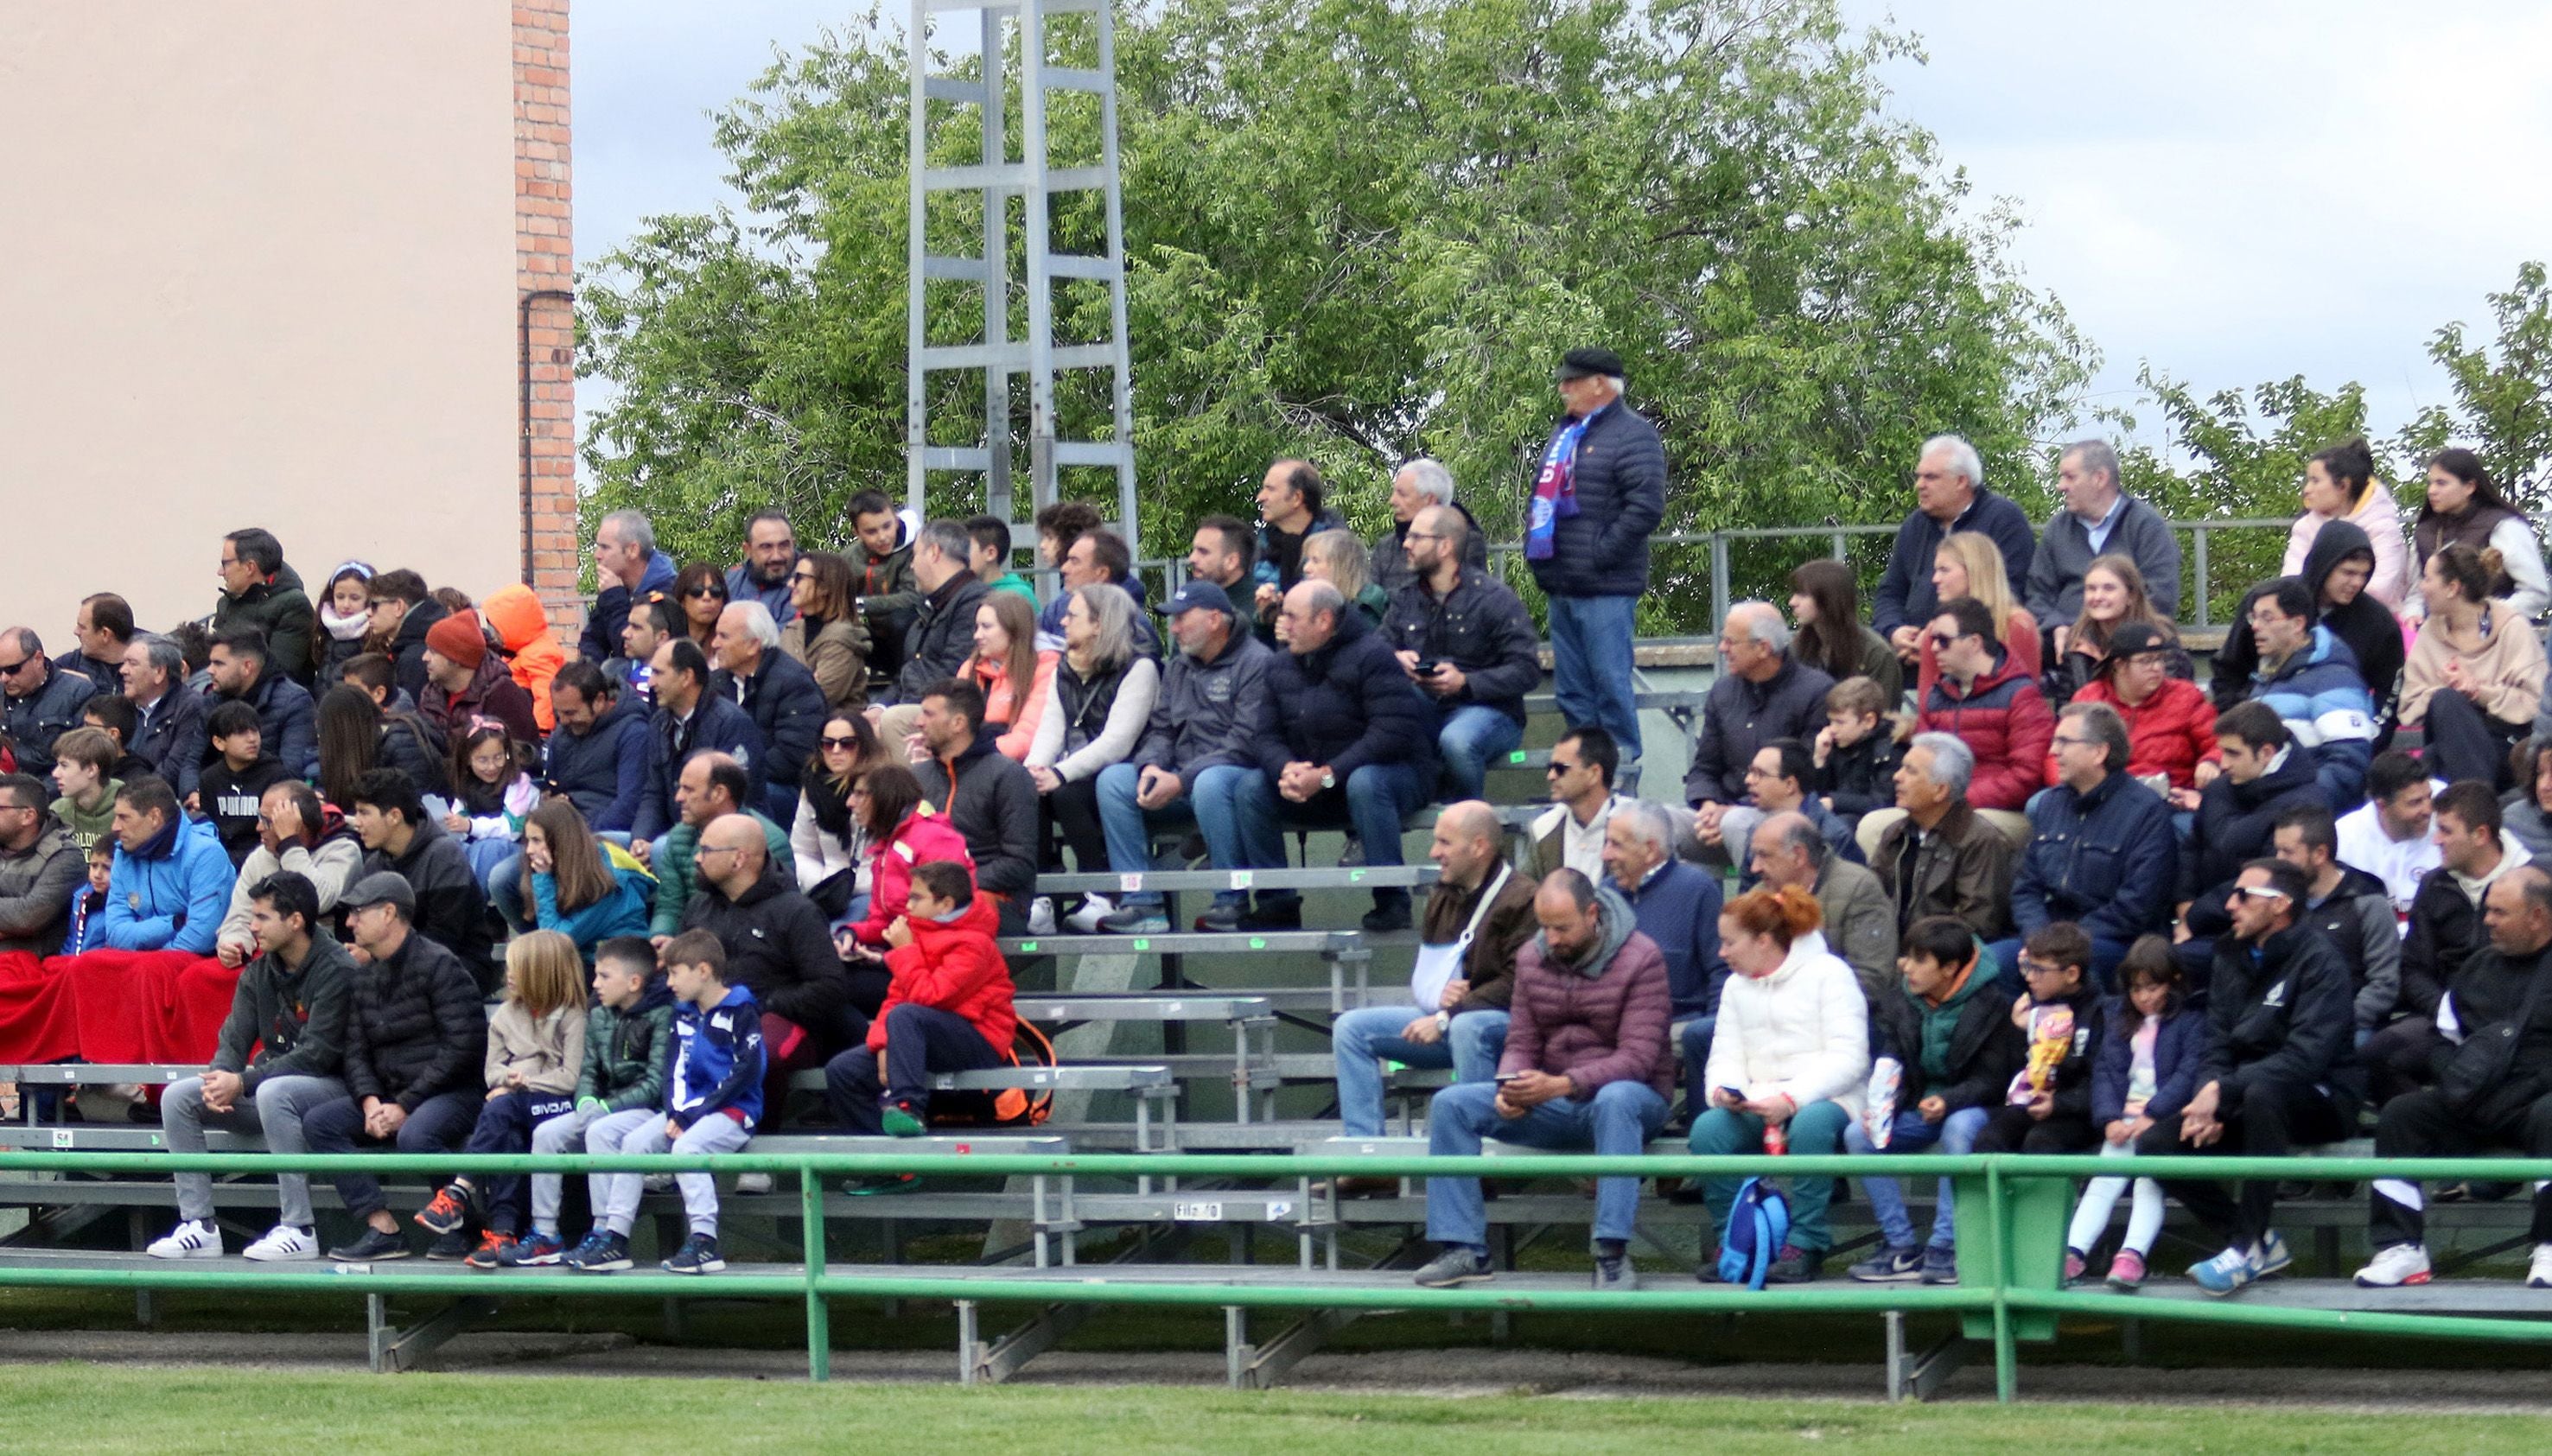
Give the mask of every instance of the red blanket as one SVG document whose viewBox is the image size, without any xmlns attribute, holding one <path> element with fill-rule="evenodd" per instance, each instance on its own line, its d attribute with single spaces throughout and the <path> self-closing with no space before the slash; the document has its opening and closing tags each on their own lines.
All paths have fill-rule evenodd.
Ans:
<svg viewBox="0 0 2552 1456">
<path fill-rule="evenodd" d="M 61 957 L 45 963 L 29 952 L 0 954 L 0 1062 L 31 1063 L 61 1061 L 80 1054 L 78 1026 L 69 978 L 56 970 L 69 963 Z"/>
<path fill-rule="evenodd" d="M 220 1026 L 231 1008 L 239 973 L 214 959 L 185 952 L 133 952 L 108 950 L 50 960 L 44 968 L 68 984 L 77 1029 L 76 1055 L 92 1063 L 160 1063 L 204 1065 L 213 1056 Z"/>
</svg>

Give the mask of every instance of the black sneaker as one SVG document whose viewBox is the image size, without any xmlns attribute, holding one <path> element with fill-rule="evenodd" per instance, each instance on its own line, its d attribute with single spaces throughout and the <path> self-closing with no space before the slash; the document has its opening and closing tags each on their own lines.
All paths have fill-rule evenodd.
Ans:
<svg viewBox="0 0 2552 1456">
<path fill-rule="evenodd" d="M 409 1258 L 411 1251 L 403 1237 L 395 1232 L 384 1232 L 367 1225 L 356 1241 L 328 1251 L 330 1258 L 339 1262 L 364 1263 Z"/>
<path fill-rule="evenodd" d="M 1807 1251 L 1785 1244 L 1766 1272 L 1766 1284 L 1803 1284 L 1815 1281 L 1821 1273 L 1824 1256 L 1823 1251 Z"/>
<path fill-rule="evenodd" d="M 1276 896 L 1261 896 L 1255 907 L 1238 917 L 1237 928 L 1247 931 L 1293 931 L 1302 928 L 1302 903 L 1299 895 L 1289 893 Z"/>
<path fill-rule="evenodd" d="M 1245 901 L 1218 901 L 1194 918 L 1194 928 L 1199 932 L 1220 933 L 1237 930 L 1249 912 Z"/>
<path fill-rule="evenodd" d="M 428 1260 L 440 1262 L 458 1262 L 466 1260 L 476 1247 L 476 1242 L 465 1228 L 441 1235 L 432 1242 L 425 1255 Z"/>
<path fill-rule="evenodd" d="M 692 1231 L 675 1254 L 662 1262 L 662 1268 L 674 1274 L 698 1275 L 722 1271 L 727 1266 L 719 1252 L 716 1237 Z"/>
</svg>

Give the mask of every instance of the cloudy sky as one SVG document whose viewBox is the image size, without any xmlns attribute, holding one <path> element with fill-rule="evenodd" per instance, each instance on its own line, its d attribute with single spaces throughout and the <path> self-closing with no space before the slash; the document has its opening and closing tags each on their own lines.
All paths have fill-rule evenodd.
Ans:
<svg viewBox="0 0 2552 1456">
<path fill-rule="evenodd" d="M 1887 68 L 1895 111 L 1932 131 L 1983 199 L 2006 198 L 2026 220 L 2015 251 L 2032 283 L 2059 296 L 2106 358 L 2095 402 L 2132 408 L 2142 361 L 2209 391 L 2301 373 L 2318 387 L 2363 381 L 2380 433 L 2447 394 L 2423 350 L 2436 326 L 2460 318 L 2486 334 L 2488 291 L 2507 287 L 2520 260 L 2552 254 L 2552 5 L 2521 0 L 2427 0 L 2415 6 L 2360 0 L 2144 0 L 2055 5 L 2028 0 L 1844 0 L 1848 16 L 1920 34 L 1928 59 Z M 705 209 L 724 194 L 705 115 L 739 94 L 780 49 L 798 47 L 858 12 L 838 0 L 616 0 L 579 8 L 574 38 L 579 260 L 599 257 L 652 214 Z"/>
</svg>

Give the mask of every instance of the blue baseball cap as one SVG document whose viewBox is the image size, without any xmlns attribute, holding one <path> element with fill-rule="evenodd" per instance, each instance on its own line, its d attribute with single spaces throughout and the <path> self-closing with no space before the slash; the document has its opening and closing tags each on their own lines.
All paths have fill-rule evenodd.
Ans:
<svg viewBox="0 0 2552 1456">
<path fill-rule="evenodd" d="M 1210 609 L 1236 619 L 1237 614 L 1226 592 L 1217 583 L 1200 579 L 1190 579 L 1170 599 L 1165 610 L 1172 617 L 1193 609 Z"/>
</svg>

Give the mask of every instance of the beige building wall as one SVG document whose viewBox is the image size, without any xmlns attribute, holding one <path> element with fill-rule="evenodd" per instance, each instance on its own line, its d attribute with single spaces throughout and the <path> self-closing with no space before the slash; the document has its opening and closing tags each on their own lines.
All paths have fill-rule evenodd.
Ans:
<svg viewBox="0 0 2552 1456">
<path fill-rule="evenodd" d="M 316 596 L 333 565 L 350 558 L 408 568 L 478 597 L 524 574 L 518 371 L 518 13 L 502 0 L 384 5 L 346 0 L 14 0 L 0 7 L 0 481 L 12 548 L 0 617 L 37 627 L 51 652 L 66 648 L 76 600 L 89 590 L 121 590 L 151 630 L 211 610 L 221 533 L 250 524 L 273 529 Z M 526 7 L 554 13 L 563 67 L 565 0 Z"/>
</svg>

